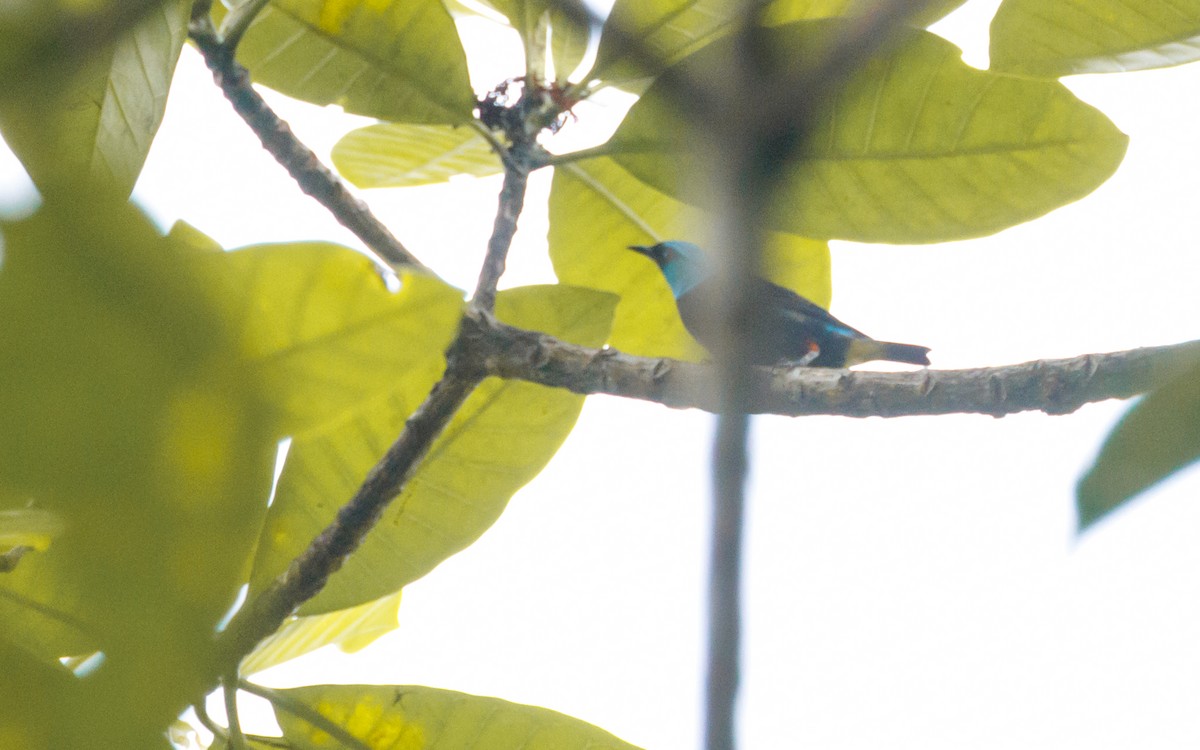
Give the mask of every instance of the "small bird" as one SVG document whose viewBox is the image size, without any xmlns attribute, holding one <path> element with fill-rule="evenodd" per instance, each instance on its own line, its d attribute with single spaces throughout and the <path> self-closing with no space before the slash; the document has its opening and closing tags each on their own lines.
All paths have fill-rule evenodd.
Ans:
<svg viewBox="0 0 1200 750">
<path fill-rule="evenodd" d="M 878 341 L 843 323 L 821 307 L 791 291 L 761 278 L 754 278 L 752 295 L 760 301 L 764 317 L 761 334 L 750 346 L 751 364 L 772 365 L 784 363 L 836 368 L 848 367 L 872 360 L 884 360 L 929 366 L 928 347 Z M 707 291 L 711 272 L 705 253 L 697 245 L 682 241 L 666 241 L 650 246 L 633 245 L 628 248 L 652 259 L 661 270 L 674 296 L 681 319 L 690 334 L 707 349 L 713 338 L 711 311 L 711 293 Z"/>
</svg>

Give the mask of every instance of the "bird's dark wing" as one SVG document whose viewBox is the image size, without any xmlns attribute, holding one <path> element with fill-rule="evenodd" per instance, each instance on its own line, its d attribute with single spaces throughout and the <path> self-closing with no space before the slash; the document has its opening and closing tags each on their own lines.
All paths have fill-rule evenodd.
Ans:
<svg viewBox="0 0 1200 750">
<path fill-rule="evenodd" d="M 854 338 L 870 338 L 861 332 L 847 325 L 819 306 L 790 290 L 765 280 L 759 279 L 754 291 L 766 309 L 780 312 L 789 317 L 794 318 L 795 322 L 807 328 L 824 330 L 833 335 Z"/>
</svg>

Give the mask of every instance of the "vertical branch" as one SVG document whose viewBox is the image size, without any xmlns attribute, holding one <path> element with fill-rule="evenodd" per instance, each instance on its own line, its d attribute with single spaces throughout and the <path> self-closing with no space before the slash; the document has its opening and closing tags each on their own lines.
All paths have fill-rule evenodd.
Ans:
<svg viewBox="0 0 1200 750">
<path fill-rule="evenodd" d="M 704 750 L 733 750 L 736 746 L 736 707 L 739 684 L 742 599 L 741 582 L 748 459 L 750 347 L 759 334 L 758 299 L 751 294 L 752 279 L 757 275 L 764 233 L 757 218 L 764 212 L 771 174 L 763 163 L 761 122 L 752 114 L 767 84 L 758 63 L 760 42 L 753 2 L 747 2 L 738 28 L 734 32 L 734 47 L 729 59 L 724 62 L 725 74 L 716 84 L 718 106 L 703 136 L 710 142 L 715 202 L 722 208 L 713 233 L 719 256 L 717 311 L 718 331 L 717 349 L 719 416 L 713 459 L 713 522 L 710 545 L 708 650 Z"/>
<path fill-rule="evenodd" d="M 741 636 L 741 563 L 743 544 L 745 495 L 744 482 L 747 466 L 746 442 L 750 418 L 744 413 L 724 412 L 719 417 L 713 457 L 714 469 L 714 499 L 709 561 L 707 662 L 706 667 L 704 747 L 708 750 L 732 750 L 735 746 L 735 710 L 740 678 L 739 652 Z"/>
<path fill-rule="evenodd" d="M 749 363 L 750 344 L 761 334 L 761 300 L 753 297 L 751 281 L 760 273 L 759 261 L 766 236 L 760 218 L 767 212 L 786 163 L 803 147 L 817 112 L 832 93 L 891 38 L 891 29 L 927 5 L 929 0 L 893 0 L 859 6 L 864 12 L 852 33 L 838 42 L 818 65 L 792 73 L 777 69 L 777 58 L 757 21 L 762 3 L 746 0 L 729 59 L 724 61 L 724 74 L 711 84 L 716 95 L 700 102 L 714 102 L 694 120 L 704 124 L 705 153 L 713 154 L 714 202 L 721 207 L 714 236 L 719 258 L 717 317 L 719 334 L 714 353 L 719 373 L 719 418 L 713 461 L 714 493 L 709 585 L 710 589 L 707 675 L 704 750 L 733 750 L 736 746 L 736 703 L 740 669 L 741 561 L 743 543 L 749 419 L 747 408 L 753 393 Z"/>
<path fill-rule="evenodd" d="M 519 217 L 523 207 L 528 181 L 528 156 L 515 148 L 509 152 L 510 159 L 506 162 L 504 182 L 499 198 L 498 210 L 473 299 L 475 307 L 490 314 L 494 309 L 497 286 L 506 266 L 506 258 L 516 231 Z"/>
</svg>

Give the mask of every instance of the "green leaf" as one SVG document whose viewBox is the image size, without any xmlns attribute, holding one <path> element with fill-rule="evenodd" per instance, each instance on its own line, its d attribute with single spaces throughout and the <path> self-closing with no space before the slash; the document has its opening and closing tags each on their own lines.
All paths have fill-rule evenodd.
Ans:
<svg viewBox="0 0 1200 750">
<path fill-rule="evenodd" d="M 786 166 L 773 208 L 765 218 L 771 228 L 811 237 L 898 243 L 933 242 L 981 236 L 1037 217 L 1088 194 L 1112 174 L 1123 157 L 1128 140 L 1101 112 L 1083 103 L 1057 82 L 1021 79 L 973 69 L 962 62 L 958 48 L 927 31 L 907 30 L 898 49 L 865 65 L 839 92 Z M 683 199 L 698 200 L 703 181 L 687 170 L 686 135 L 694 130 L 671 105 L 671 98 L 658 82 L 632 108 L 610 143 L 616 161 L 649 185 Z M 770 29 L 777 58 L 794 67 L 808 64 L 802 52 L 826 47 L 844 27 L 838 21 L 812 21 Z M 730 45 L 718 42 L 680 63 L 684 71 L 715 70 Z"/>
<path fill-rule="evenodd" d="M 1196 366 L 1164 387 L 1152 392 L 1130 409 L 1106 439 L 1094 464 L 1080 480 L 1076 497 L 1079 531 L 1085 531 L 1106 515 L 1147 489 L 1200 458 L 1200 366 Z"/>
<path fill-rule="evenodd" d="M 589 29 L 587 13 L 580 0 L 489 0 L 488 4 L 506 17 L 520 36 L 525 46 L 528 73 L 543 81 L 547 78 L 543 59 L 545 55 L 547 32 L 553 32 L 552 52 L 554 59 L 556 78 L 563 79 L 571 73 L 581 60 L 588 43 Z"/>
<path fill-rule="evenodd" d="M 990 53 L 992 68 L 998 71 L 1053 78 L 1063 75 L 1120 72 L 1172 66 L 1200 59 L 1200 0 L 1004 0 L 992 22 Z"/>
<path fill-rule="evenodd" d="M 590 76 L 633 90 L 643 89 L 647 79 L 654 76 L 727 33 L 735 26 L 745 5 L 727 0 L 617 0 L 601 35 L 595 68 Z M 797 21 L 839 17 L 869 10 L 870 6 L 857 0 L 774 0 L 763 7 L 760 19 L 765 26 L 776 26 Z M 966 0 L 939 0 L 927 3 L 913 19 L 915 25 L 928 25 L 962 4 Z"/>
<path fill-rule="evenodd" d="M 475 103 L 463 50 L 452 18 L 439 0 L 406 0 L 402 2 L 379 2 L 375 0 L 275 0 L 257 16 L 238 48 L 238 60 L 251 71 L 254 80 L 293 97 L 321 105 L 338 104 L 348 112 L 384 120 L 426 124 L 460 124 L 471 118 Z M 223 15 L 217 2 L 213 5 L 217 16 Z"/>
<path fill-rule="evenodd" d="M 547 29 L 540 21 L 540 13 L 549 10 L 548 27 L 551 33 L 550 48 L 554 66 L 553 80 L 564 81 L 576 70 L 588 49 L 590 38 L 590 17 L 584 4 L 579 0 L 497 0 L 493 3 L 486 0 L 443 0 L 452 15 L 482 17 L 494 20 L 501 17 L 520 34 L 527 53 L 530 58 L 531 47 L 540 55 L 544 55 L 544 35 Z M 538 62 L 526 72 L 536 75 L 542 83 L 550 79 Z M 535 21 L 531 24 L 525 21 L 527 11 L 534 11 L 528 16 Z M 521 30 L 531 28 L 533 33 Z M 535 40 L 532 44 L 525 39 Z"/>
<path fill-rule="evenodd" d="M 616 0 L 601 32 L 596 62 L 590 77 L 638 89 L 644 80 L 654 76 L 701 47 L 726 33 L 744 4 L 735 0 Z"/>
<path fill-rule="evenodd" d="M 183 251 L 188 249 L 201 253 L 221 253 L 225 250 L 218 242 L 200 230 L 184 221 L 177 219 L 168 232 L 168 239 Z"/>
<path fill-rule="evenodd" d="M 320 714 L 374 750 L 584 750 L 636 750 L 635 747 L 594 726 L 549 709 L 512 703 L 504 700 L 418 686 L 347 685 L 312 685 L 278 692 Z M 327 733 L 281 707 L 276 707 L 276 715 L 286 739 L 305 750 L 322 750 L 337 742 Z"/>
<path fill-rule="evenodd" d="M 0 110 L 0 131 L 42 191 L 85 179 L 98 188 L 127 197 L 132 190 L 164 114 L 168 91 L 179 54 L 186 37 L 190 1 L 172 0 L 161 5 L 161 12 L 151 13 L 111 48 L 91 57 L 61 90 L 39 91 L 36 97 L 12 101 Z"/>
<path fill-rule="evenodd" d="M 57 747 L 159 747 L 163 730 L 212 678 L 213 629 L 236 597 L 265 511 L 275 451 L 275 429 L 258 381 L 243 367 L 229 332 L 183 261 L 189 252 L 160 236 L 152 223 L 126 203 L 52 192 L 32 218 L 0 225 L 5 248 L 0 281 L 0 491 L 10 510 L 39 509 L 61 520 L 61 533 L 50 535 L 45 549 L 28 553 L 0 581 L 0 616 L 6 636 L 47 663 L 95 649 L 103 650 L 104 666 L 79 685 L 81 720 L 89 733 Z"/>
<path fill-rule="evenodd" d="M 431 571 L 441 561 L 472 543 L 498 518 L 512 494 L 542 470 L 572 428 L 583 399 L 565 391 L 491 377 L 479 386 L 463 405 L 363 544 L 319 595 L 302 608 L 302 614 L 315 614 L 354 606 L 388 594 Z M 277 576 L 331 520 L 404 427 L 405 420 L 425 398 L 445 367 L 441 350 L 426 352 L 427 362 L 393 373 L 394 389 L 334 423 L 299 436 L 293 442 L 261 540 L 251 582 L 251 597 Z M 597 346 L 607 338 L 615 299 L 597 291 L 557 286 L 538 286 L 504 291 L 497 297 L 497 316 L 509 323 L 542 331 L 579 344 Z"/>
<path fill-rule="evenodd" d="M 703 357 L 703 350 L 690 338 L 679 319 L 674 301 L 662 276 L 646 258 L 626 249 L 631 244 L 652 244 L 665 239 L 685 239 L 706 246 L 709 221 L 705 213 L 649 188 L 608 158 L 596 158 L 556 168 L 551 189 L 549 245 L 550 256 L 559 279 L 565 283 L 607 290 L 620 296 L 609 341 L 615 348 L 639 356 L 659 356 L 693 360 Z M 828 306 L 830 298 L 830 263 L 827 243 L 785 234 L 770 235 L 765 275 L 822 306 Z"/>
<path fill-rule="evenodd" d="M 437 360 L 454 335 L 461 310 L 461 292 L 439 281 L 415 272 L 403 275 L 399 292 L 390 292 L 370 258 L 332 243 L 309 242 L 254 246 L 227 253 L 204 253 L 191 256 L 194 267 L 206 279 L 227 319 L 237 327 L 243 357 L 250 372 L 267 384 L 271 398 L 281 414 L 284 435 L 315 428 L 391 390 L 397 379 L 416 368 L 433 377 Z"/>
<path fill-rule="evenodd" d="M 316 615 L 289 618 L 281 628 L 260 643 L 239 665 L 240 674 L 248 675 L 288 661 L 328 645 L 337 645 L 343 652 L 350 653 L 360 650 L 381 636 L 398 628 L 398 608 L 402 593 L 397 592 L 371 602 L 347 609 Z"/>
<path fill-rule="evenodd" d="M 333 148 L 332 161 L 340 173 L 359 188 L 404 187 L 444 182 L 459 174 L 481 177 L 502 172 L 502 164 L 488 143 L 475 131 L 468 127 L 452 128 L 444 126 L 385 123 L 360 128 L 345 135 Z"/>
<path fill-rule="evenodd" d="M 6 0 L 0 18 L 0 79 L 6 82 L 0 93 L 0 104 L 11 98 L 46 97 L 48 90 L 58 90 L 64 78 L 150 15 L 178 0 L 88 0 L 84 2 L 69 2 L 45 0 Z"/>
<path fill-rule="evenodd" d="M 588 49 L 591 31 L 591 21 L 586 8 L 580 0 L 558 0 L 551 3 L 550 27 L 552 31 L 551 42 L 551 53 L 555 68 L 555 80 L 564 81 L 578 68 Z"/>
<path fill-rule="evenodd" d="M 854 0 L 775 0 L 765 6 L 761 21 L 764 25 L 773 26 L 804 20 L 836 17 L 868 12 L 873 6 Z M 925 27 L 940 19 L 963 4 L 967 0 L 938 0 L 920 3 L 922 7 L 909 19 L 910 25 Z"/>
<path fill-rule="evenodd" d="M 6 678 L 0 681 L 0 738 L 6 748 L 20 748 L 24 750 L 54 750 L 65 747 L 88 747 L 77 742 L 86 735 L 87 730 L 78 714 L 71 710 L 78 699 L 78 681 L 64 667 L 35 659 L 0 638 L 0 671 Z"/>
</svg>

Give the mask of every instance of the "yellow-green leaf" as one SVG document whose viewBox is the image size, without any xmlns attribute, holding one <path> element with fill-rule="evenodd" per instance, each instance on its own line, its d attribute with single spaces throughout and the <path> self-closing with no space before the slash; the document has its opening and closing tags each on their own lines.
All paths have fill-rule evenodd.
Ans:
<svg viewBox="0 0 1200 750">
<path fill-rule="evenodd" d="M 552 52 L 554 58 L 556 78 L 563 79 L 572 72 L 581 60 L 588 43 L 589 27 L 586 12 L 580 0 L 490 0 L 488 4 L 504 15 L 521 37 L 526 51 L 528 73 L 542 80 L 546 80 L 545 67 L 542 58 L 545 54 L 548 33 L 552 32 L 554 41 Z"/>
<path fill-rule="evenodd" d="M 0 79 L 6 82 L 0 93 L 0 104 L 12 97 L 46 96 L 50 89 L 56 90 L 72 72 L 95 56 L 100 56 L 109 44 L 137 25 L 147 16 L 159 11 L 164 4 L 173 4 L 178 0 L 89 0 L 85 2 L 70 0 L 6 0 L 0 18 Z"/>
<path fill-rule="evenodd" d="M 601 34 L 596 64 L 590 76 L 633 90 L 642 89 L 646 80 L 727 33 L 735 26 L 745 5 L 727 0 L 617 0 Z M 764 25 L 775 26 L 797 21 L 838 17 L 867 11 L 871 6 L 854 0 L 772 0 L 761 9 L 760 20 Z M 928 25 L 962 4 L 966 0 L 939 0 L 926 3 L 910 21 L 915 25 Z"/>
<path fill-rule="evenodd" d="M 581 63 L 589 45 L 591 26 L 587 8 L 580 0 L 559 0 L 550 4 L 551 52 L 555 68 L 555 78 L 559 81 L 565 81 Z"/>
<path fill-rule="evenodd" d="M 856 0 L 773 0 L 763 9 L 761 21 L 764 25 L 779 25 L 796 21 L 836 17 L 870 11 L 872 6 Z M 938 0 L 934 2 L 921 2 L 919 11 L 907 19 L 910 24 L 916 26 L 927 26 L 963 4 L 967 0 Z"/>
<path fill-rule="evenodd" d="M 459 410 L 372 533 L 323 591 L 300 610 L 307 615 L 355 606 L 393 592 L 430 571 L 445 558 L 469 545 L 497 519 L 513 493 L 536 475 L 557 450 L 576 420 L 583 398 L 567 392 L 526 383 L 492 378 L 481 384 Z M 403 428 L 406 419 L 424 399 L 445 366 L 440 351 L 428 363 L 395 373 L 393 390 L 335 422 L 294 439 L 260 543 L 251 583 L 251 597 L 281 572 L 330 521 Z M 497 315 L 506 322 L 539 330 L 579 344 L 597 346 L 607 338 L 615 299 L 597 291 L 557 286 L 540 286 L 504 291 L 497 297 Z"/>
<path fill-rule="evenodd" d="M 867 63 L 838 93 L 786 167 L 767 221 L 771 227 L 811 237 L 899 243 L 933 242 L 984 235 L 1026 221 L 1086 195 L 1110 176 L 1122 159 L 1128 139 L 1100 112 L 1084 103 L 1058 82 L 1022 79 L 973 69 L 964 63 L 957 48 L 929 32 L 909 29 L 893 53 Z M 690 126 L 656 83 L 634 106 L 612 139 L 613 158 L 638 178 L 670 194 L 698 201 L 697 175 L 686 171 L 693 159 L 682 153 Z M 768 31 L 780 58 L 795 66 L 807 65 L 803 52 L 826 47 L 844 28 L 842 22 L 826 20 L 793 24 Z M 686 69 L 717 69 L 721 56 L 730 52 L 729 45 L 717 42 L 680 64 Z"/>
<path fill-rule="evenodd" d="M 403 187 L 444 182 L 457 175 L 488 176 L 502 171 L 502 164 L 488 143 L 471 128 L 395 123 L 382 123 L 354 130 L 343 137 L 332 149 L 332 161 L 340 173 L 359 188 Z"/>
<path fill-rule="evenodd" d="M 360 650 L 381 636 L 396 629 L 401 592 L 397 592 L 359 606 L 318 615 L 292 617 L 277 631 L 258 645 L 240 664 L 240 674 L 248 675 L 288 661 L 328 645 L 336 645 L 344 652 L 350 653 Z"/>
<path fill-rule="evenodd" d="M 651 77 L 728 31 L 731 22 L 746 4 L 733 0 L 617 0 L 605 22 L 600 37 L 596 63 L 590 77 L 618 84 L 634 84 L 632 88 L 639 88 L 637 80 Z M 641 51 L 634 55 L 633 48 Z"/>
<path fill-rule="evenodd" d="M 389 291 L 372 260 L 347 248 L 329 243 L 310 242 L 255 246 L 226 253 L 197 254 L 191 258 L 197 270 L 207 279 L 228 319 L 238 327 L 242 355 L 251 369 L 268 384 L 271 397 L 283 415 L 281 428 L 289 434 L 318 426 L 389 391 L 396 381 L 418 369 L 430 376 L 455 332 L 461 308 L 461 292 L 435 279 L 415 272 L 403 275 L 399 292 Z"/>
<path fill-rule="evenodd" d="M 151 222 L 124 202 L 54 192 L 30 219 L 0 225 L 5 250 L 0 280 L 0 495 L 12 510 L 40 510 L 61 520 L 61 533 L 49 534 L 47 548 L 25 554 L 11 571 L 0 576 L 0 614 L 5 636 L 48 663 L 97 648 L 104 653 L 104 667 L 78 685 L 88 734 L 58 747 L 147 747 L 208 682 L 214 672 L 212 632 L 240 587 L 269 492 L 276 440 L 260 382 L 243 367 L 229 332 L 184 261 L 191 254 L 159 235 Z"/>
<path fill-rule="evenodd" d="M 39 188 L 45 190 L 86 179 L 97 188 L 127 196 L 132 190 L 163 116 L 173 72 L 186 35 L 190 1 L 169 0 L 123 36 L 116 44 L 87 60 L 62 89 L 41 90 L 34 97 L 15 99 L 0 107 L 0 130 Z"/>
<path fill-rule="evenodd" d="M 1196 366 L 1169 384 L 1152 392 L 1131 408 L 1106 439 L 1096 461 L 1079 482 L 1076 499 L 1079 531 L 1084 531 L 1105 516 L 1158 482 L 1200 459 L 1200 366 Z"/>
<path fill-rule="evenodd" d="M 0 637 L 0 671 L 6 678 L 0 681 L 0 746 L 25 750 L 55 750 L 66 747 L 88 747 L 78 743 L 88 735 L 83 719 L 73 709 L 78 697 L 78 681 L 63 667 L 35 659 Z"/>
<path fill-rule="evenodd" d="M 594 726 L 546 708 L 523 705 L 497 699 L 420 686 L 342 685 L 314 685 L 278 692 L 320 714 L 372 750 L 632 750 L 637 748 Z M 338 744 L 330 734 L 281 707 L 275 712 L 286 739 L 305 750 L 322 750 Z"/>
<path fill-rule="evenodd" d="M 217 253 L 224 252 L 224 248 L 215 240 L 195 227 L 182 220 L 178 220 L 171 226 L 167 236 L 181 251 L 192 250 L 201 253 Z"/>
<path fill-rule="evenodd" d="M 1172 66 L 1200 59 L 1200 0 L 1006 0 L 1000 7 L 992 23 L 990 53 L 992 68 L 998 71 L 1048 77 L 1078 74 L 1120 72 Z"/>
<path fill-rule="evenodd" d="M 551 190 L 549 247 L 556 274 L 564 283 L 606 290 L 620 295 L 609 343 L 630 354 L 695 360 L 703 357 L 703 350 L 687 335 L 662 275 L 646 258 L 626 249 L 630 244 L 652 244 L 665 239 L 683 239 L 707 246 L 708 223 L 705 213 L 644 185 L 609 158 L 596 158 L 556 168 Z M 764 275 L 825 307 L 830 301 L 830 263 L 827 243 L 775 232 L 770 237 Z"/>
<path fill-rule="evenodd" d="M 255 80 L 293 97 L 321 105 L 338 104 L 351 113 L 393 121 L 432 124 L 459 124 L 470 118 L 475 104 L 462 45 L 451 17 L 439 0 L 406 0 L 402 2 L 380 2 L 376 0 L 275 0 L 257 16 L 238 48 L 238 60 L 250 70 Z M 221 17 L 220 3 L 214 3 L 214 12 Z"/>
</svg>

